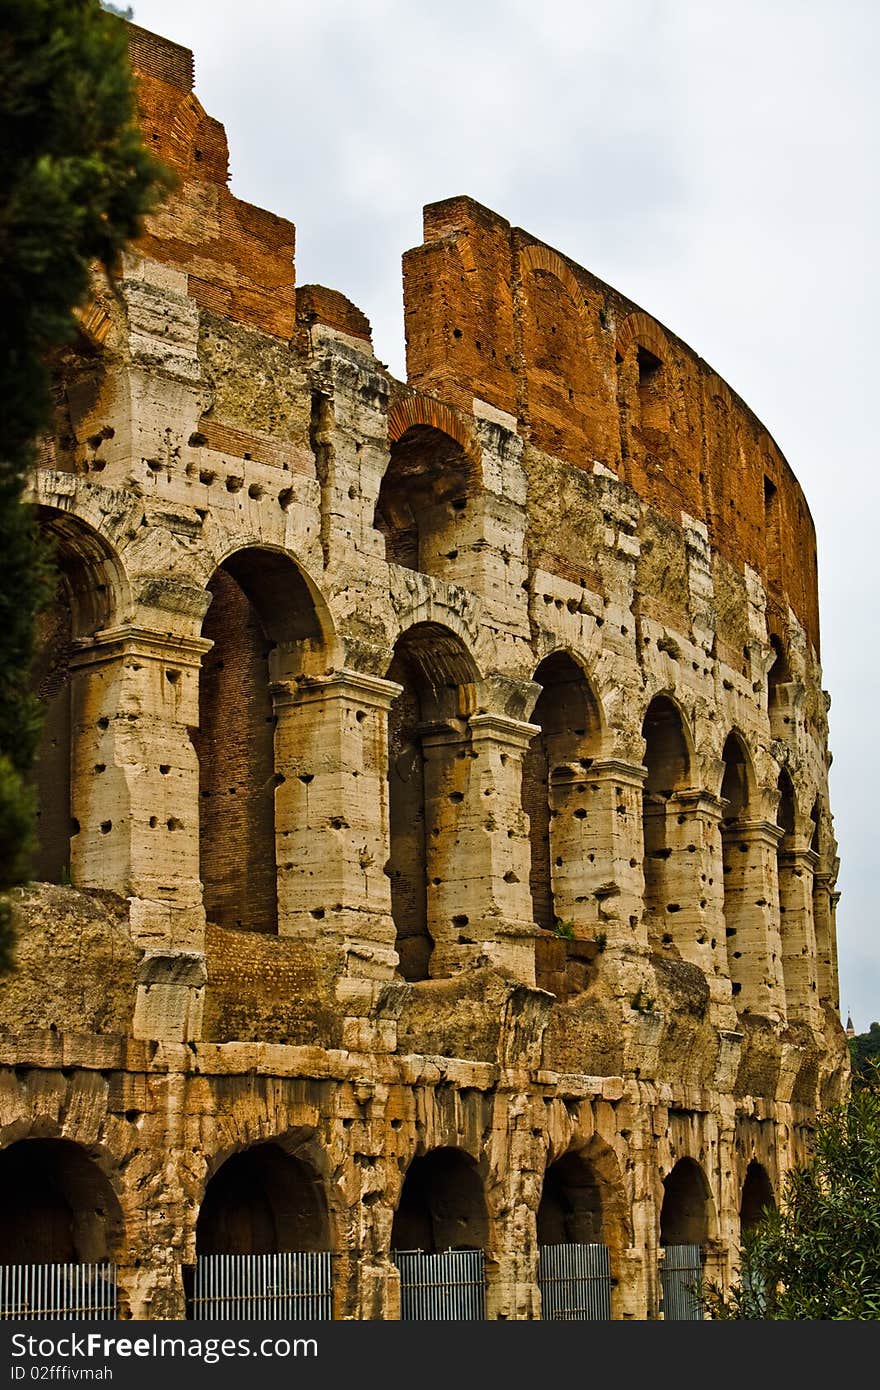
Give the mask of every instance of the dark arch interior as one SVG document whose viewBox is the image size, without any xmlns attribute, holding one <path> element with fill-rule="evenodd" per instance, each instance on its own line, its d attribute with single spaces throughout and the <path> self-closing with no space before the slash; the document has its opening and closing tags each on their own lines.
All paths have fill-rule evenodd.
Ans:
<svg viewBox="0 0 880 1390">
<path fill-rule="evenodd" d="M 693 1160 L 681 1159 L 664 1180 L 664 1195 L 660 1218 L 660 1246 L 688 1244 L 704 1245 L 708 1237 L 708 1186 L 703 1172 Z"/>
<path fill-rule="evenodd" d="M 105 540 L 79 519 L 41 507 L 36 509 L 36 521 L 55 571 L 54 591 L 37 617 L 30 688 L 42 707 L 40 735 L 30 779 L 36 793 L 36 843 L 32 861 L 32 876 L 39 881 L 69 882 L 71 857 L 70 837 L 75 831 L 71 807 L 71 661 L 75 639 L 88 637 L 112 623 L 121 584 L 115 560 Z"/>
<path fill-rule="evenodd" d="M 601 724 L 597 702 L 580 668 L 566 652 L 556 652 L 544 659 L 533 677 L 542 688 L 530 720 L 542 730 L 533 738 L 523 760 L 522 785 L 522 806 L 529 819 L 531 851 L 530 885 L 535 922 L 546 930 L 553 930 L 556 915 L 552 893 L 550 783 L 553 772 L 560 764 L 575 763 L 585 770 L 598 752 Z"/>
<path fill-rule="evenodd" d="M 421 1250 L 430 1253 L 451 1249 L 485 1249 L 488 1238 L 488 1219 L 482 1183 L 473 1161 L 461 1151 L 453 1148 L 440 1148 L 413 1160 L 407 1172 L 392 1228 L 391 1247 L 396 1250 Z"/>
<path fill-rule="evenodd" d="M 768 673 L 768 699 L 771 706 L 777 703 L 779 696 L 778 686 L 789 683 L 792 678 L 786 648 L 781 638 L 775 634 L 771 634 L 769 639 L 774 658 Z"/>
<path fill-rule="evenodd" d="M 473 486 L 474 466 L 458 442 L 440 430 L 424 425 L 414 425 L 391 446 L 390 461 L 380 488 L 374 523 L 385 538 L 387 562 L 428 573 L 432 572 L 431 542 L 432 532 L 445 530 L 449 512 L 465 508 Z"/>
<path fill-rule="evenodd" d="M 279 1144 L 271 1143 L 259 1144 L 229 1158 L 208 1182 L 196 1227 L 197 1255 L 229 1254 L 250 1255 L 330 1249 L 329 1219 L 323 1185 L 304 1162 L 286 1153 Z"/>
<path fill-rule="evenodd" d="M 602 1185 L 591 1163 L 578 1153 L 568 1153 L 549 1166 L 546 1172 L 537 1217 L 537 1236 L 539 1244 L 582 1243 L 586 1244 L 607 1243 Z"/>
<path fill-rule="evenodd" d="M 747 809 L 750 797 L 747 758 L 741 741 L 737 734 L 731 733 L 725 743 L 722 755 L 724 766 L 724 771 L 721 789 L 721 797 L 726 803 L 723 810 L 724 823 L 731 823 L 740 817 Z"/>
<path fill-rule="evenodd" d="M 32 1139 L 19 1141 L 0 1152 L 0 1191 L 3 1195 L 0 1222 L 0 1263 L 90 1263 L 119 1258 L 123 1231 L 121 1208 L 108 1179 L 80 1146 L 67 1140 Z"/>
<path fill-rule="evenodd" d="M 647 771 L 645 789 L 650 794 L 667 798 L 675 791 L 687 787 L 689 780 L 689 755 L 680 714 L 673 702 L 666 697 L 660 696 L 651 701 L 643 721 L 642 734 L 646 744 L 644 758 Z"/>
<path fill-rule="evenodd" d="M 810 848 L 816 853 L 820 853 L 821 813 L 821 806 L 818 798 L 814 803 L 810 813 L 812 828 Z"/>
<path fill-rule="evenodd" d="M 793 784 L 787 771 L 783 768 L 780 772 L 777 784 L 779 795 L 779 799 L 777 811 L 777 823 L 787 836 L 792 835 L 795 829 L 795 800 Z M 779 844 L 784 845 L 784 839 Z"/>
<path fill-rule="evenodd" d="M 433 943 L 428 920 L 427 880 L 430 850 L 425 823 L 431 810 L 422 740 L 424 729 L 433 722 L 463 719 L 472 709 L 475 667 L 458 638 L 439 624 L 421 623 L 406 631 L 397 642 L 386 678 L 400 683 L 404 689 L 391 706 L 388 727 L 388 755 L 390 847 L 388 866 L 400 972 L 408 981 L 427 979 Z"/>
<path fill-rule="evenodd" d="M 201 632 L 214 646 L 203 656 L 199 688 L 199 728 L 191 732 L 199 763 L 200 825 L 200 863 L 207 919 L 222 927 L 268 933 L 277 932 L 277 883 L 275 830 L 275 722 L 270 687 L 294 655 L 321 644 L 322 636 L 315 605 L 302 574 L 288 557 L 269 550 L 245 549 L 229 557 L 217 570 L 207 586 L 212 599 Z"/>
<path fill-rule="evenodd" d="M 644 854 L 644 907 L 646 919 L 665 923 L 667 900 L 667 864 L 672 852 L 667 817 L 667 803 L 675 791 L 684 789 L 689 783 L 690 760 L 679 711 L 669 698 L 660 696 L 651 701 L 643 722 L 642 733 L 645 743 L 644 761 L 647 771 L 642 800 L 642 819 Z"/>
<path fill-rule="evenodd" d="M 754 1160 L 749 1163 L 743 1185 L 740 1209 L 740 1225 L 743 1232 L 757 1224 L 764 1211 L 768 1209 L 775 1209 L 775 1198 L 768 1174 L 762 1165 Z"/>
</svg>

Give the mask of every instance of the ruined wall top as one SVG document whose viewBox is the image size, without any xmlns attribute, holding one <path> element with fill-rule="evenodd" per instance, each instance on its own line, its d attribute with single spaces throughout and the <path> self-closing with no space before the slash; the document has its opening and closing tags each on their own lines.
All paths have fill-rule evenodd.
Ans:
<svg viewBox="0 0 880 1390">
<path fill-rule="evenodd" d="M 765 582 L 770 628 L 784 629 L 790 605 L 818 656 L 819 632 L 815 530 L 803 493 L 777 444 L 747 406 L 702 358 L 649 314 L 580 266 L 467 196 L 432 203 L 424 211 L 424 243 L 403 256 L 408 384 L 471 414 L 475 398 L 510 415 L 531 447 L 589 472 L 605 467 L 679 527 L 683 516 L 705 524 L 712 547 L 738 567 L 749 565 Z M 192 91 L 192 52 L 130 25 L 130 48 L 138 82 L 142 124 L 149 146 L 179 174 L 178 188 L 150 221 L 138 248 L 147 256 L 187 273 L 189 294 L 200 307 L 290 341 L 300 325 L 317 321 L 369 344 L 369 322 L 343 295 L 320 286 L 295 287 L 293 223 L 235 198 L 228 188 L 228 150 L 223 126 L 206 114 Z"/>
</svg>

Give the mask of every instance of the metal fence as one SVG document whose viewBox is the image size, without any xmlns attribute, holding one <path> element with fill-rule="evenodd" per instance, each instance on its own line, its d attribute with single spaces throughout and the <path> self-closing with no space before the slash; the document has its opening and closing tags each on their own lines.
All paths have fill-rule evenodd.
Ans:
<svg viewBox="0 0 880 1390">
<path fill-rule="evenodd" d="M 611 1273 L 608 1247 L 603 1244 L 566 1243 L 539 1246 L 538 1283 L 542 1295 L 542 1320 L 611 1320 Z"/>
<path fill-rule="evenodd" d="M 191 1316 L 193 1320 L 284 1320 L 291 1321 L 332 1320 L 332 1254 L 326 1251 L 313 1252 L 290 1252 L 250 1256 L 227 1254 L 200 1256 L 196 1261 Z"/>
<path fill-rule="evenodd" d="M 0 1320 L 27 1320 L 46 1319 L 69 1320 L 114 1320 L 117 1316 L 117 1279 L 116 1266 L 108 1262 L 91 1264 L 54 1263 L 38 1264 L 0 1265 Z"/>
<path fill-rule="evenodd" d="M 702 1281 L 702 1253 L 699 1245 L 667 1245 L 661 1267 L 662 1309 L 664 1320 L 703 1320 L 704 1313 L 702 1303 L 694 1288 Z"/>
<path fill-rule="evenodd" d="M 480 1250 L 450 1250 L 430 1254 L 422 1251 L 391 1251 L 392 1258 L 401 1273 L 401 1320 L 483 1320 L 485 1316 L 485 1284 L 484 1253 Z"/>
</svg>

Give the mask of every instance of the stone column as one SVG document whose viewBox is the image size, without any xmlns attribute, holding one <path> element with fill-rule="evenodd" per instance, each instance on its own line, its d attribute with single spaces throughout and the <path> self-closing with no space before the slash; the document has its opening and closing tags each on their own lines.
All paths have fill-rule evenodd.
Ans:
<svg viewBox="0 0 880 1390">
<path fill-rule="evenodd" d="M 723 865 L 721 834 L 722 807 L 719 798 L 705 790 L 693 789 L 677 793 L 671 798 L 668 809 L 668 843 L 674 848 L 671 861 L 677 882 L 671 885 L 673 911 L 667 910 L 667 927 L 682 958 L 700 967 L 707 979 L 712 1003 L 731 1005 L 731 992 L 725 933 Z"/>
<path fill-rule="evenodd" d="M 645 769 L 619 760 L 605 758 L 586 767 L 567 765 L 551 768 L 550 781 L 551 830 L 550 839 L 552 885 L 556 916 L 573 922 L 578 935 L 604 936 L 607 949 L 646 949 L 648 943 L 641 912 L 643 889 L 641 834 L 641 795 Z"/>
<path fill-rule="evenodd" d="M 78 644 L 71 663 L 72 707 L 72 877 L 77 886 L 106 888 L 130 898 L 132 938 L 146 949 L 184 948 L 202 950 L 204 921 L 199 873 L 198 765 L 188 730 L 198 723 L 198 676 L 201 656 L 211 645 L 200 639 L 163 636 L 134 627 L 103 632 Z"/>
<path fill-rule="evenodd" d="M 815 871 L 814 879 L 813 908 L 817 966 L 817 980 L 820 1003 L 826 1004 L 839 1013 L 839 995 L 836 942 L 835 911 L 839 895 L 835 890 L 835 876 L 833 872 Z"/>
<path fill-rule="evenodd" d="M 457 721 L 431 727 L 421 734 L 425 765 L 426 848 L 428 891 L 428 928 L 434 942 L 430 966 L 431 976 L 450 976 L 467 963 L 484 957 L 526 985 L 534 985 L 534 928 L 529 887 L 530 846 L 521 797 L 523 755 L 537 727 L 500 714 L 477 714 L 464 725 Z"/>
<path fill-rule="evenodd" d="M 736 1007 L 739 1012 L 748 1011 L 775 1020 L 785 1019 L 785 988 L 783 979 L 776 863 L 777 846 L 783 830 L 771 822 L 741 820 L 723 830 L 724 864 L 724 908 L 730 973 Z"/>
<path fill-rule="evenodd" d="M 385 869 L 390 850 L 387 769 L 387 716 L 392 700 L 401 692 L 398 684 L 354 671 L 338 671 L 327 677 L 273 685 L 274 708 L 277 720 L 275 747 L 279 934 L 316 942 L 330 941 L 345 951 L 355 975 L 377 981 L 391 979 L 396 962 L 389 882 Z"/>
<path fill-rule="evenodd" d="M 804 1021 L 814 1028 L 820 1025 L 817 949 L 813 910 L 814 876 L 818 855 L 805 845 L 780 850 L 778 856 L 778 881 L 783 972 L 785 986 L 787 1018 L 791 1021 Z"/>
</svg>

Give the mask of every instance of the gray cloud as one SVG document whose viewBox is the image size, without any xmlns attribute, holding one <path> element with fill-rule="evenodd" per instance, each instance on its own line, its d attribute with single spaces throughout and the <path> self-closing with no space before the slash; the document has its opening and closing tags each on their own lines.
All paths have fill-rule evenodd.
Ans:
<svg viewBox="0 0 880 1390">
<path fill-rule="evenodd" d="M 297 222 L 297 278 L 341 288 L 371 317 L 379 357 L 404 374 L 400 254 L 421 240 L 421 205 L 457 192 L 468 192 L 622 289 L 695 347 L 757 411 L 784 450 L 807 494 L 818 532 L 825 683 L 831 691 L 832 803 L 841 850 L 839 930 L 841 1003 L 861 1031 L 880 1014 L 880 977 L 873 813 L 880 761 L 872 714 L 878 671 L 880 548 L 871 534 L 880 496 L 876 455 L 874 333 L 879 301 L 874 262 L 878 217 L 878 96 L 874 71 L 880 12 L 872 0 L 739 0 L 613 0 L 566 3 L 562 0 L 448 0 L 440 7 L 418 0 L 325 0 L 318 6 L 185 0 L 135 0 L 135 21 L 195 49 L 198 95 L 229 133 L 234 192 Z"/>
</svg>

